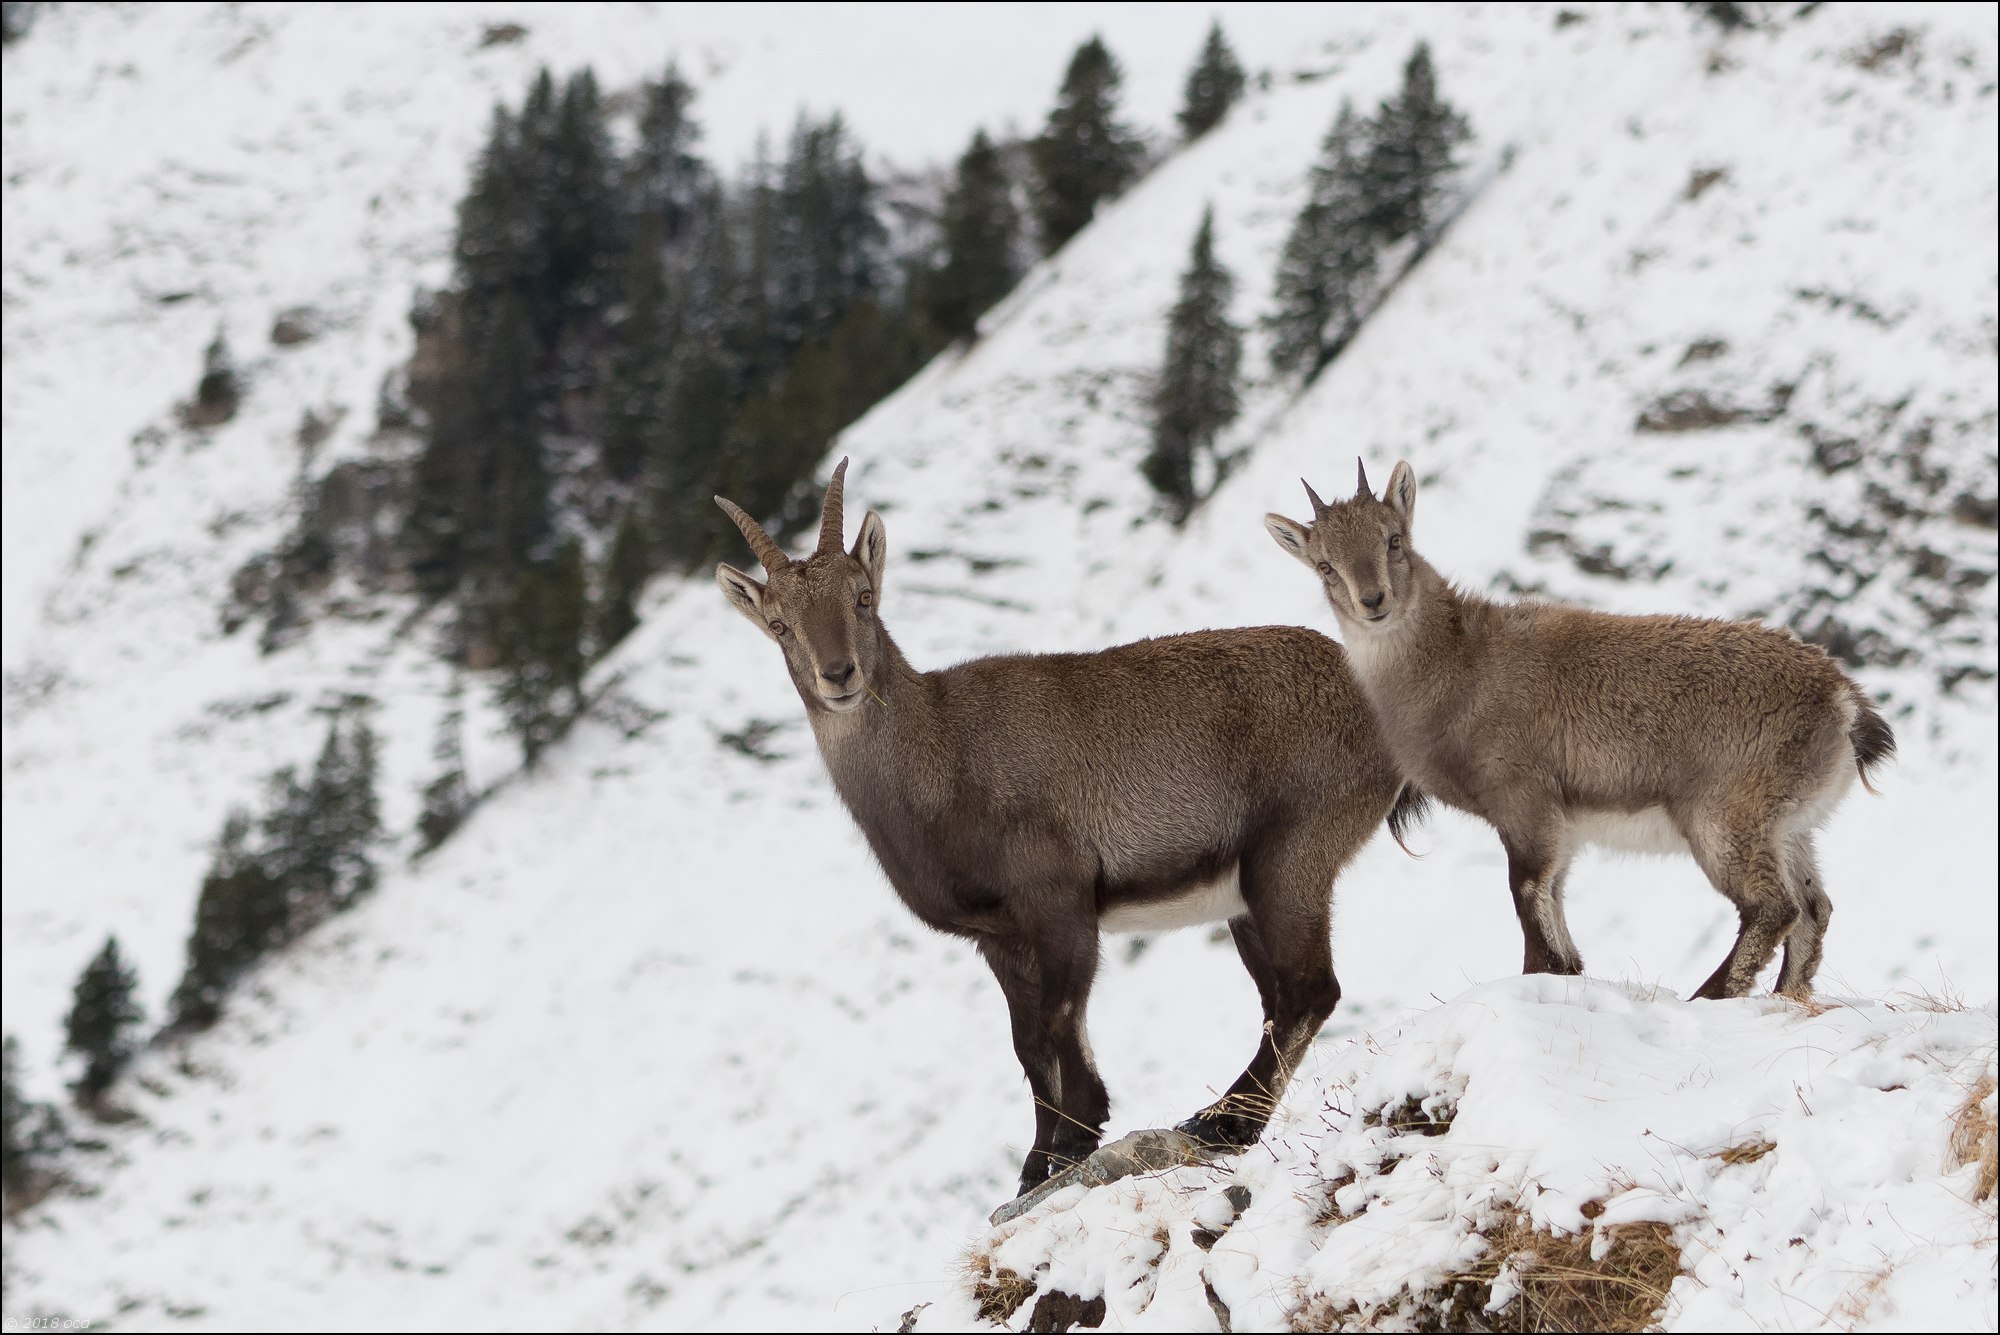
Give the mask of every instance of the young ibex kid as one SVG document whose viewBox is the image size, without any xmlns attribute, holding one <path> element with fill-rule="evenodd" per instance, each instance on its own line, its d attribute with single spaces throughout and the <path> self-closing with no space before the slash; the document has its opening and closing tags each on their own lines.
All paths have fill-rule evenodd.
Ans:
<svg viewBox="0 0 2000 1335">
<path fill-rule="evenodd" d="M 1399 462 L 1380 501 L 1372 495 L 1363 470 L 1353 498 L 1327 506 L 1307 487 L 1314 513 L 1310 527 L 1272 513 L 1265 524 L 1279 545 L 1317 572 L 1341 627 L 1353 668 L 1401 773 L 1424 793 L 1490 822 L 1501 838 L 1525 946 L 1524 972 L 1580 973 L 1582 965 L 1563 918 L 1563 881 L 1574 854 L 1585 842 L 1636 852 L 1688 852 L 1740 914 L 1740 936 L 1697 997 L 1741 997 L 1783 940 L 1780 993 L 1808 997 L 1832 909 L 1815 863 L 1813 836 L 1854 782 L 1894 753 L 1893 732 L 1862 691 L 1823 651 L 1785 632 L 1742 622 L 1671 616 L 1621 616 L 1556 605 L 1495 603 L 1453 587 L 1415 551 L 1410 538 L 1417 482 L 1408 462 Z"/>
<path fill-rule="evenodd" d="M 1091 653 L 990 657 L 927 673 L 908 664 L 879 618 L 887 551 L 883 520 L 869 512 L 851 551 L 842 550 L 843 459 L 825 497 L 818 549 L 795 563 L 742 509 L 717 497 L 769 574 L 765 584 L 724 563 L 716 576 L 729 601 L 781 649 L 833 782 L 901 899 L 928 926 L 971 940 L 998 980 L 1010 1009 L 1014 1046 L 1035 1100 L 1035 1136 L 1020 1175 L 1023 1192 L 1097 1147 L 1110 1108 L 1085 1035 L 1085 1007 L 1099 959 L 1099 931 L 1139 931 L 1225 919 L 1261 997 L 1266 1023 L 1254 1060 L 1227 1093 L 1180 1128 L 1203 1143 L 1228 1148 L 1255 1142 L 1304 1051 L 1339 999 L 1328 937 L 1334 877 L 1388 817 L 1398 823 L 1417 799 L 1399 800 L 1399 781 L 1337 644 L 1307 629 L 1278 627 L 1178 635 Z"/>
</svg>

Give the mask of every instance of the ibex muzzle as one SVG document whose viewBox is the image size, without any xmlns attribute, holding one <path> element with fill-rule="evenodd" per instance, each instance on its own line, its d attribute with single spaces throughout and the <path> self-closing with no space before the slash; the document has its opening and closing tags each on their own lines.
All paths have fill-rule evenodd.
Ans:
<svg viewBox="0 0 2000 1335">
<path fill-rule="evenodd" d="M 973 940 L 1009 1002 L 1014 1047 L 1035 1099 L 1035 1137 L 1021 1170 L 1023 1192 L 1096 1148 L 1110 1109 L 1083 1027 L 1103 929 L 1148 930 L 1224 918 L 1260 995 L 1265 1023 L 1253 1061 L 1224 1096 L 1182 1127 L 1215 1147 L 1245 1146 L 1257 1139 L 1305 1049 L 1339 998 L 1330 952 L 1330 902 L 1335 876 L 1388 817 L 1393 830 L 1422 800 L 1403 791 L 1337 644 L 1293 626 L 1164 637 L 1094 653 L 986 658 L 924 674 L 905 661 L 878 616 L 887 547 L 881 518 L 870 512 L 852 551 L 840 550 L 845 459 L 832 477 L 816 552 L 795 563 L 741 509 L 721 501 L 769 573 L 765 585 L 724 564 L 717 578 L 733 605 L 781 646 L 833 781 L 901 899 L 928 926 Z"/>
</svg>

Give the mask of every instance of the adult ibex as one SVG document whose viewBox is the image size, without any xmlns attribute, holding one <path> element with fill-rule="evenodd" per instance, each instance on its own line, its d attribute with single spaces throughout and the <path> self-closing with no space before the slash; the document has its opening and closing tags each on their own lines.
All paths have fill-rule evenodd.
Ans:
<svg viewBox="0 0 2000 1335">
<path fill-rule="evenodd" d="M 1329 912 L 1334 877 L 1388 817 L 1393 831 L 1421 799 L 1405 796 L 1338 645 L 1311 630 L 1274 627 L 1177 635 L 1097 652 L 984 658 L 926 674 L 908 664 L 879 618 L 887 551 L 883 519 L 870 511 L 851 551 L 843 551 L 843 459 L 826 491 L 817 550 L 796 563 L 740 507 L 717 497 L 769 574 L 765 584 L 724 563 L 716 576 L 729 601 L 781 649 L 834 784 L 901 899 L 928 926 L 972 940 L 1007 996 L 1015 1049 L 1035 1099 L 1035 1136 L 1020 1173 L 1023 1192 L 1097 1147 L 1110 1107 L 1085 1034 L 1085 1008 L 1099 958 L 1099 930 L 1138 931 L 1225 920 L 1261 998 L 1266 1024 L 1254 1060 L 1225 1095 L 1180 1128 L 1203 1144 L 1227 1148 L 1254 1143 L 1304 1051 L 1339 999 L 1330 953 Z"/>
<path fill-rule="evenodd" d="M 1491 823 L 1508 854 L 1510 886 L 1525 939 L 1524 972 L 1580 973 L 1582 965 L 1563 918 L 1563 883 L 1573 855 L 1585 842 L 1634 852 L 1688 852 L 1740 914 L 1740 936 L 1696 997 L 1743 996 L 1782 939 L 1781 993 L 1809 996 L 1831 910 L 1814 857 L 1813 836 L 1849 788 L 1894 752 L 1893 732 L 1860 689 L 1823 651 L 1789 634 L 1749 623 L 1673 616 L 1622 616 L 1557 605 L 1495 603 L 1452 587 L 1410 543 L 1417 480 L 1407 462 L 1397 463 L 1382 500 L 1373 497 L 1363 469 L 1353 498 L 1328 506 L 1307 486 L 1314 513 L 1310 527 L 1272 513 L 1265 524 L 1279 545 L 1317 572 L 1344 634 L 1351 663 L 1400 772 L 1425 793 Z"/>
</svg>

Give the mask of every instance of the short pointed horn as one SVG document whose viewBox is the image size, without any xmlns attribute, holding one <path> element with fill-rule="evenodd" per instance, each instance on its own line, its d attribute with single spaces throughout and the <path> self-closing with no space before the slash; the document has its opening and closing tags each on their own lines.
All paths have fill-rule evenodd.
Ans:
<svg viewBox="0 0 2000 1335">
<path fill-rule="evenodd" d="M 822 522 L 817 550 L 818 554 L 838 553 L 842 548 L 844 535 L 844 476 L 850 460 L 844 456 L 834 471 L 823 502 Z"/>
<path fill-rule="evenodd" d="M 1327 507 L 1308 482 L 1302 478 L 1301 480 L 1312 505 L 1315 518 L 1325 512 Z"/>
<path fill-rule="evenodd" d="M 734 503 L 718 495 L 713 498 L 721 509 L 732 519 L 767 573 L 775 573 L 791 563 L 778 545 L 754 519 Z"/>
<path fill-rule="evenodd" d="M 1357 497 L 1372 496 L 1372 492 L 1365 473 L 1365 465 L 1359 456 L 1357 456 Z"/>
</svg>

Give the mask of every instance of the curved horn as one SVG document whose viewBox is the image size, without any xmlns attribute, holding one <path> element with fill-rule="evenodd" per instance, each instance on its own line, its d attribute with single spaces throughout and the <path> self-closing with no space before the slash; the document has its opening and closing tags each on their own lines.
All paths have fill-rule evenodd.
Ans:
<svg viewBox="0 0 2000 1335">
<path fill-rule="evenodd" d="M 1365 474 L 1365 465 L 1359 456 L 1357 456 L 1357 486 L 1356 497 L 1372 496 L 1372 492 Z"/>
<path fill-rule="evenodd" d="M 1302 478 L 1301 480 L 1312 505 L 1315 519 L 1324 513 L 1328 508 L 1314 490 L 1309 483 Z"/>
<path fill-rule="evenodd" d="M 833 472 L 824 500 L 821 526 L 817 554 L 837 553 L 842 549 L 844 533 L 844 476 L 849 460 L 844 456 Z"/>
<path fill-rule="evenodd" d="M 718 505 L 734 522 L 767 573 L 774 573 L 790 564 L 789 560 L 778 545 L 753 518 L 734 503 L 718 495 L 713 498 Z"/>
</svg>

